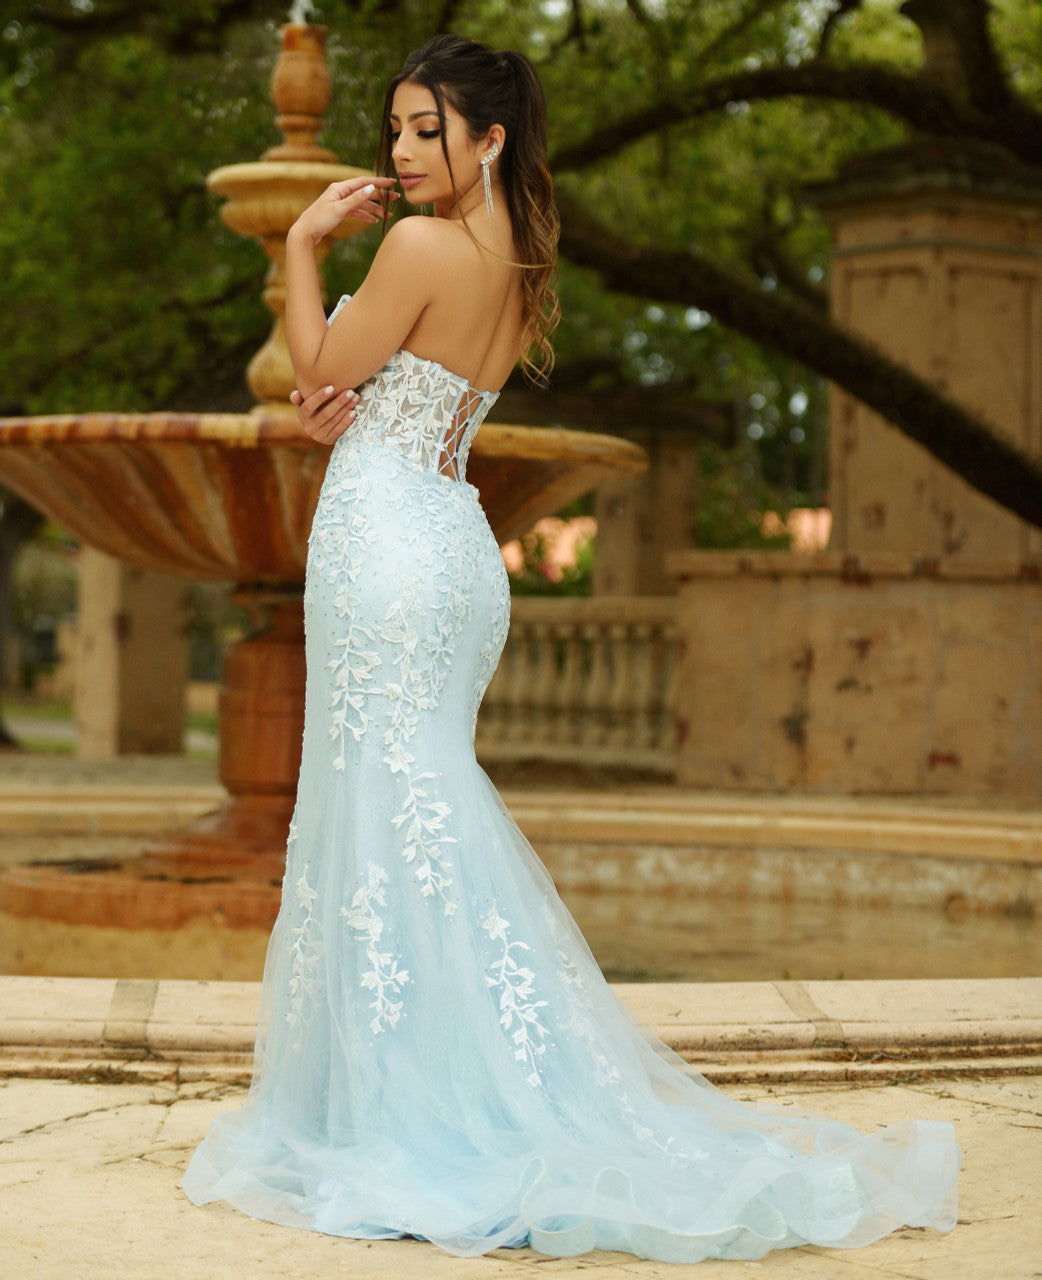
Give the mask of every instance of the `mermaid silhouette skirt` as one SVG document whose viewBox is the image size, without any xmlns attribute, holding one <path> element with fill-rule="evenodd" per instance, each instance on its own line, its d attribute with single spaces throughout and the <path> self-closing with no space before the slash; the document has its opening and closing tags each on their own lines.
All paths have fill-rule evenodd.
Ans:
<svg viewBox="0 0 1042 1280">
<path fill-rule="evenodd" d="M 948 1230 L 955 1225 L 959 1150 L 950 1124 L 912 1120 L 867 1136 L 833 1121 L 752 1107 L 729 1100 L 633 1021 L 610 990 L 543 868 L 474 759 L 473 732 L 477 708 L 506 638 L 509 599 L 502 560 L 473 488 L 463 480 L 467 448 L 493 398 L 435 364 L 402 352 L 365 388 L 356 425 L 334 448 L 311 534 L 305 600 L 308 678 L 303 756 L 281 908 L 267 954 L 253 1085 L 244 1106 L 217 1118 L 190 1163 L 182 1186 L 196 1204 L 221 1199 L 258 1218 L 350 1238 L 420 1237 L 460 1257 L 523 1244 L 560 1257 L 603 1247 L 667 1261 L 760 1257 L 769 1250 L 808 1242 L 837 1247 L 863 1246 L 903 1224 Z"/>
</svg>

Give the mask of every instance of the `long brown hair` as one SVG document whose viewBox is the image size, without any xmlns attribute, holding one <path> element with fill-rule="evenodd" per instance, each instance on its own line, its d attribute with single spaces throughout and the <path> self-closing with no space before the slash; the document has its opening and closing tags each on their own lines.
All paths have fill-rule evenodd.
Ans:
<svg viewBox="0 0 1042 1280">
<path fill-rule="evenodd" d="M 376 172 L 393 177 L 392 142 L 389 120 L 396 88 L 404 81 L 420 84 L 433 94 L 441 127 L 441 144 L 455 192 L 455 182 L 446 140 L 445 100 L 464 118 L 472 140 L 482 138 L 495 123 L 503 126 L 506 136 L 498 162 L 520 260 L 526 345 L 521 358 L 522 372 L 531 380 L 544 383 L 555 361 L 550 336 L 560 317 L 555 283 L 559 221 L 547 156 L 547 118 L 545 96 L 535 68 L 526 55 L 513 51 L 496 52 L 481 44 L 453 35 L 440 35 L 410 54 L 387 90 Z"/>
</svg>

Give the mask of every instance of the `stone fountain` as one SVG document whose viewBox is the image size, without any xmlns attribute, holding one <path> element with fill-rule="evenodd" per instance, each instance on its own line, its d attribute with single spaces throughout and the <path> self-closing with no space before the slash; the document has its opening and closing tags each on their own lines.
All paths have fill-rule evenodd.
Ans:
<svg viewBox="0 0 1042 1280">
<path fill-rule="evenodd" d="M 307 535 L 329 452 L 302 434 L 287 399 L 294 382 L 284 335 L 285 235 L 298 214 L 331 182 L 364 172 L 343 166 L 316 141 L 330 94 L 322 27 L 293 22 L 285 26 L 271 86 L 284 141 L 255 162 L 223 166 L 208 177 L 209 189 L 227 198 L 221 216 L 235 231 L 258 238 L 270 261 L 263 299 L 275 317 L 270 337 L 248 366 L 247 381 L 258 405 L 245 414 L 196 413 L 88 414 L 0 420 L 0 479 L 85 543 L 132 564 L 197 579 L 230 580 L 256 625 L 253 634 L 231 646 L 225 656 L 220 703 L 219 777 L 229 796 L 218 812 L 148 848 L 130 862 L 16 867 L 0 874 L 0 915 L 8 924 L 43 928 L 46 923 L 87 930 L 168 934 L 217 915 L 225 927 L 267 930 L 274 915 L 300 754 L 304 700 L 302 589 Z M 503 543 L 607 479 L 642 471 L 645 455 L 629 441 L 590 433 L 485 423 L 472 449 L 468 469 L 498 540 Z M 345 237 L 365 228 L 349 221 L 336 233 Z M 27 956 L 23 971 L 40 971 Z"/>
</svg>

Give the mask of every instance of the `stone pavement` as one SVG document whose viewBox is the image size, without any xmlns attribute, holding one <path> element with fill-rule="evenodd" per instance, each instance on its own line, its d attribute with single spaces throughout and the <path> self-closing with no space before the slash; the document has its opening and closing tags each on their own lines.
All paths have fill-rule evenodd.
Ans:
<svg viewBox="0 0 1042 1280">
<path fill-rule="evenodd" d="M 352 1243 L 256 1222 L 218 1205 L 196 1210 L 179 1191 L 180 1172 L 216 1112 L 238 1104 L 248 1080 L 259 990 L 254 983 L 0 977 L 0 1280 L 203 1280 L 349 1276 L 354 1280 L 481 1280 L 580 1275 L 734 1280 L 751 1276 L 795 1280 L 1042 1280 L 1042 978 L 938 981 L 651 984 L 616 988 L 636 1014 L 689 1061 L 735 1096 L 831 1115 L 867 1130 L 911 1116 L 952 1120 L 964 1149 L 959 1226 L 948 1236 L 909 1229 L 854 1253 L 805 1248 L 772 1255 L 760 1262 L 670 1266 L 602 1252 L 574 1260 L 545 1259 L 525 1249 L 460 1261 L 419 1242 Z M 50 858 L 77 858 L 125 840 L 187 821 L 217 803 L 211 764 L 195 761 L 88 762 L 8 758 L 0 766 L 0 864 L 25 861 L 29 837 L 47 834 Z M 942 814 L 867 806 L 864 813 L 833 813 L 828 806 L 798 814 L 801 843 L 816 831 L 813 847 L 847 846 L 853 833 L 915 857 L 922 851 L 975 866 L 985 889 L 1001 874 L 1037 877 L 1012 888 L 1034 903 L 1042 835 L 1037 812 L 978 812 L 947 803 Z M 730 813 L 714 801 L 702 819 L 689 796 L 682 820 L 716 824 L 716 836 L 731 845 L 779 841 L 794 820 L 791 803 L 774 799 Z M 526 797 L 529 819 L 559 837 L 563 818 L 534 793 Z M 567 816 L 575 837 L 592 818 L 573 802 Z M 657 796 L 653 803 L 663 829 L 681 819 Z M 651 800 L 626 803 L 644 832 Z"/>
<path fill-rule="evenodd" d="M 110 1280 L 223 1280 L 349 1275 L 354 1280 L 485 1280 L 542 1276 L 677 1277 L 717 1280 L 764 1276 L 795 1280 L 1031 1280 L 1042 1275 L 1042 1061 L 1037 1041 L 1042 1010 L 1042 979 L 976 983 L 768 983 L 619 987 L 636 1012 L 740 1097 L 830 1115 L 867 1130 L 911 1116 L 954 1121 L 965 1154 L 958 1228 L 949 1235 L 906 1229 L 862 1251 L 805 1248 L 771 1255 L 760 1262 L 674 1266 L 601 1252 L 573 1260 L 545 1259 L 527 1250 L 502 1250 L 481 1259 L 458 1260 L 419 1242 L 352 1242 L 252 1221 L 219 1204 L 196 1210 L 178 1189 L 181 1170 L 215 1114 L 242 1099 L 248 1069 L 247 1036 L 258 998 L 255 984 L 114 982 L 110 980 L 3 978 L 0 982 L 0 1272 L 6 1280 Z"/>
</svg>

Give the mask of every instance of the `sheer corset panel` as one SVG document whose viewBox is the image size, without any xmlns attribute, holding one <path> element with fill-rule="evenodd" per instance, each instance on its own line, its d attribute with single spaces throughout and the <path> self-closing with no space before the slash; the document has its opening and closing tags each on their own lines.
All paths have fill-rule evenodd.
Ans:
<svg viewBox="0 0 1042 1280">
<path fill-rule="evenodd" d="M 438 362 L 403 349 L 396 352 L 378 373 L 358 388 L 360 400 L 354 424 L 343 438 L 349 448 L 380 446 L 393 449 L 423 469 L 455 481 L 465 481 L 467 460 L 473 438 L 499 393 L 474 389 L 463 376 L 451 371 Z M 344 296 L 330 317 L 330 324 L 349 297 Z"/>
</svg>

